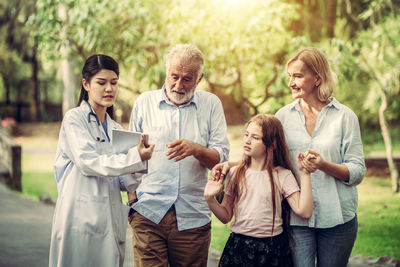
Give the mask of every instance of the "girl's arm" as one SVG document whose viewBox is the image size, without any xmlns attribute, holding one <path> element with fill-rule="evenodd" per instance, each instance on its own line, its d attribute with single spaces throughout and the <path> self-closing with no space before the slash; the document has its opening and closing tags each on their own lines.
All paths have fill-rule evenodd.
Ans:
<svg viewBox="0 0 400 267">
<path fill-rule="evenodd" d="M 314 208 L 313 203 L 312 191 L 311 187 L 310 174 L 307 170 L 302 163 L 305 157 L 303 153 L 299 153 L 297 160 L 300 172 L 300 186 L 301 190 L 300 192 L 296 192 L 287 197 L 287 200 L 292 210 L 298 215 L 303 218 L 307 219 L 311 217 Z"/>
<path fill-rule="evenodd" d="M 223 200 L 221 204 L 219 204 L 215 197 L 219 193 L 220 193 L 223 188 L 223 184 L 224 180 L 223 179 L 215 180 L 210 179 L 205 187 L 204 193 L 204 197 L 208 205 L 211 210 L 220 221 L 225 224 L 229 222 L 232 218 L 233 214 L 233 198 L 230 196 L 225 194 Z"/>
<path fill-rule="evenodd" d="M 329 175 L 339 179 L 345 182 L 349 182 L 350 175 L 348 167 L 344 164 L 339 164 L 324 160 L 320 155 L 320 154 L 314 151 L 309 150 L 305 153 L 307 153 L 313 157 L 311 158 L 307 157 L 305 161 L 304 160 L 304 165 L 307 169 L 308 170 L 312 172 L 318 169 L 328 174 Z"/>
</svg>

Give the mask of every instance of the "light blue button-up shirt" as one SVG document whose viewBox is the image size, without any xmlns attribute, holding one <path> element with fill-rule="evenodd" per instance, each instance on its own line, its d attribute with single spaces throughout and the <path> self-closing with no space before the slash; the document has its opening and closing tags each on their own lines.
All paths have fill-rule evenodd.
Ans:
<svg viewBox="0 0 400 267">
<path fill-rule="evenodd" d="M 205 147 L 215 149 L 219 154 L 220 162 L 227 161 L 229 152 L 229 145 L 226 122 L 221 102 L 214 94 L 196 90 L 191 101 L 178 107 L 174 105 L 167 99 L 164 89 L 146 92 L 139 96 L 132 111 L 130 122 L 130 130 L 149 134 L 149 143 L 156 144 L 152 157 L 148 162 L 148 173 L 142 176 L 142 181 L 136 191 L 139 200 L 133 208 L 142 215 L 155 223 L 159 223 L 171 206 L 175 205 L 178 229 L 180 231 L 202 226 L 210 222 L 211 214 L 203 195 L 205 185 L 208 179 L 208 169 L 193 156 L 187 157 L 180 161 L 168 160 L 166 154 L 168 150 L 166 145 L 178 139 L 185 139 L 199 144 Z"/>
<path fill-rule="evenodd" d="M 291 212 L 291 225 L 298 225 L 319 228 L 327 228 L 350 221 L 355 216 L 358 203 L 358 194 L 356 186 L 362 181 L 366 170 L 364 159 L 363 150 L 358 119 L 354 112 L 347 107 L 339 103 L 335 98 L 331 98 L 330 103 L 323 108 L 318 117 L 313 134 L 310 136 L 306 128 L 304 115 L 300 108 L 297 100 L 290 104 L 280 109 L 275 115 L 281 122 L 284 128 L 287 142 L 289 147 L 291 159 L 294 169 L 296 178 L 299 178 L 299 171 L 297 166 L 296 159 L 298 153 L 307 151 L 309 149 L 318 152 L 324 160 L 340 164 L 345 164 L 348 168 L 350 177 L 348 182 L 337 179 L 329 175 L 322 171 L 318 170 L 311 174 L 311 181 L 314 204 L 313 216 L 309 219 L 303 219 Z"/>
</svg>

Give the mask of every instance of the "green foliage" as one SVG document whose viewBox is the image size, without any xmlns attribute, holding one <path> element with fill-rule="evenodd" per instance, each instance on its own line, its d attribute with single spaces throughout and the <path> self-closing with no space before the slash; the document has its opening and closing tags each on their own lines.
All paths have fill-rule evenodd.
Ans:
<svg viewBox="0 0 400 267">
<path fill-rule="evenodd" d="M 359 52 L 360 61 L 360 66 L 364 71 L 368 73 L 370 78 L 367 84 L 370 89 L 369 96 L 364 103 L 367 108 L 376 112 L 378 107 L 377 101 L 379 94 L 382 90 L 386 94 L 389 101 L 389 106 L 386 115 L 389 120 L 398 120 L 400 112 L 400 63 L 398 59 L 400 58 L 400 48 L 398 45 L 400 38 L 400 16 L 390 15 L 382 22 L 376 25 L 371 29 L 361 32 L 358 37 L 354 42 L 356 47 Z"/>
<path fill-rule="evenodd" d="M 366 85 L 369 81 L 369 74 L 360 68 L 360 60 L 357 54 L 354 53 L 354 49 L 351 42 L 338 39 L 325 40 L 320 44 L 323 51 L 327 56 L 333 71 L 336 73 L 338 82 L 333 95 L 343 104 L 352 109 L 358 116 L 362 128 L 377 128 L 377 117 L 376 113 L 369 112 L 368 107 L 365 106 L 364 101 L 358 101 L 361 99 L 365 99 L 368 94 L 369 96 L 370 88 Z"/>
<path fill-rule="evenodd" d="M 385 148 L 381 131 L 377 129 L 368 129 L 370 130 L 365 130 L 361 132 L 362 136 L 362 139 L 364 147 L 364 154 L 367 155 L 371 155 L 371 154 L 379 156 L 385 156 Z M 390 129 L 390 133 L 392 140 L 392 148 L 394 156 L 400 156 L 400 127 L 393 127 Z"/>
<path fill-rule="evenodd" d="M 171 41 L 190 42 L 195 43 L 203 52 L 206 58 L 207 85 L 218 94 L 233 94 L 236 105 L 249 109 L 250 114 L 267 111 L 267 107 L 259 111 L 259 106 L 263 104 L 269 97 L 281 94 L 284 88 L 271 86 L 282 71 L 282 66 L 292 35 L 286 30 L 289 22 L 288 17 L 296 17 L 293 7 L 280 1 L 239 1 L 229 4 L 225 1 L 193 2 L 193 5 L 184 5 L 182 1 L 177 1 L 177 4 L 171 13 L 170 20 L 180 30 L 171 32 L 169 36 Z M 197 15 L 192 10 L 199 11 Z"/>
<path fill-rule="evenodd" d="M 96 0 L 51 0 L 11 1 L 0 0 L 0 5 L 5 7 L 0 14 L 0 34 L 7 41 L 7 32 L 12 24 L 12 14 L 18 11 L 13 36 L 19 44 L 24 43 L 30 46 L 37 44 L 41 66 L 39 77 L 41 86 L 41 97 L 60 103 L 62 95 L 61 73 L 57 72 L 63 49 L 70 50 L 68 60 L 75 62 L 77 78 L 84 60 L 92 53 L 106 53 L 117 59 L 121 66 L 120 95 L 116 106 L 128 113 L 137 94 L 149 90 L 160 88 L 165 80 L 164 56 L 168 48 L 177 43 L 194 43 L 203 51 L 206 61 L 205 69 L 206 74 L 200 89 L 209 90 L 221 96 L 229 95 L 226 105 L 233 105 L 246 116 L 258 113 L 273 113 L 283 105 L 292 101 L 287 85 L 285 66 L 287 59 L 298 49 L 307 46 L 316 46 L 326 53 L 340 81 L 334 96 L 357 113 L 363 127 L 377 127 L 376 113 L 379 101 L 377 87 L 380 80 L 367 66 L 366 61 L 380 72 L 382 76 L 392 70 L 390 104 L 387 115 L 389 119 L 395 120 L 400 106 L 398 87 L 394 73 L 398 52 L 393 44 L 399 41 L 398 29 L 399 21 L 396 15 L 399 5 L 396 1 L 384 0 L 352 1 L 337 1 L 336 39 L 326 39 L 326 29 L 329 23 L 325 17 L 332 12 L 323 1 L 272 1 L 217 0 L 207 1 L 161 0 L 147 1 L 113 0 L 100 2 Z M 5 78 L 13 84 L 12 98 L 16 98 L 16 91 L 29 98 L 31 94 L 29 79 L 30 71 L 21 58 L 21 49 L 14 50 L 0 42 L 0 66 L 13 66 L 9 68 L 0 68 Z M 311 42 L 309 36 L 313 36 L 319 43 Z M 378 46 L 386 49 L 374 49 Z"/>
</svg>

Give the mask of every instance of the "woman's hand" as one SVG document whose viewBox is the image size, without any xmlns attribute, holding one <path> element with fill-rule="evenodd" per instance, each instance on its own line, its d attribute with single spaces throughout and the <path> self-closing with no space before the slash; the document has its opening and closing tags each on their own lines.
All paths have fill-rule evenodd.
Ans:
<svg viewBox="0 0 400 267">
<path fill-rule="evenodd" d="M 316 171 L 316 166 L 314 162 L 317 159 L 314 153 L 318 154 L 317 153 L 309 150 L 303 153 L 299 153 L 297 157 L 297 161 L 298 167 L 300 172 L 303 172 L 307 174 L 311 173 Z"/>
<path fill-rule="evenodd" d="M 305 158 L 303 162 L 302 160 L 302 163 L 309 172 L 314 172 L 318 169 L 321 169 L 321 167 L 324 161 L 320 154 L 316 152 L 311 150 L 307 150 L 304 154 Z"/>
<path fill-rule="evenodd" d="M 220 193 L 223 188 L 223 179 L 215 180 L 210 179 L 207 183 L 204 190 L 204 197 L 206 201 L 212 199 L 218 194 Z"/>
<path fill-rule="evenodd" d="M 141 135 L 141 137 L 137 147 L 138 147 L 138 151 L 140 155 L 142 161 L 145 161 L 150 159 L 152 155 L 154 148 L 155 145 L 153 144 L 146 144 L 144 135 Z"/>
<path fill-rule="evenodd" d="M 224 163 L 220 163 L 214 166 L 211 171 L 210 179 L 214 181 L 218 181 L 223 180 L 225 176 L 229 171 L 230 169 L 229 162 L 222 162 Z"/>
</svg>

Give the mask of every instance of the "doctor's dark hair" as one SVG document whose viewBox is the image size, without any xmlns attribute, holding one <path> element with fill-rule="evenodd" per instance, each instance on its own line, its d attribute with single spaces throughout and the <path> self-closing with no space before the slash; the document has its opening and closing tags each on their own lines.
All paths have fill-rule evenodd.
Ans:
<svg viewBox="0 0 400 267">
<path fill-rule="evenodd" d="M 114 59 L 109 56 L 102 54 L 94 54 L 87 59 L 82 70 L 82 78 L 86 80 L 89 84 L 94 75 L 95 75 L 103 69 L 114 71 L 119 78 L 119 65 Z M 78 107 L 83 100 L 88 101 L 88 93 L 81 83 L 81 89 L 80 96 L 78 102 Z M 113 106 L 109 106 L 106 111 L 113 120 L 114 114 Z"/>
</svg>

